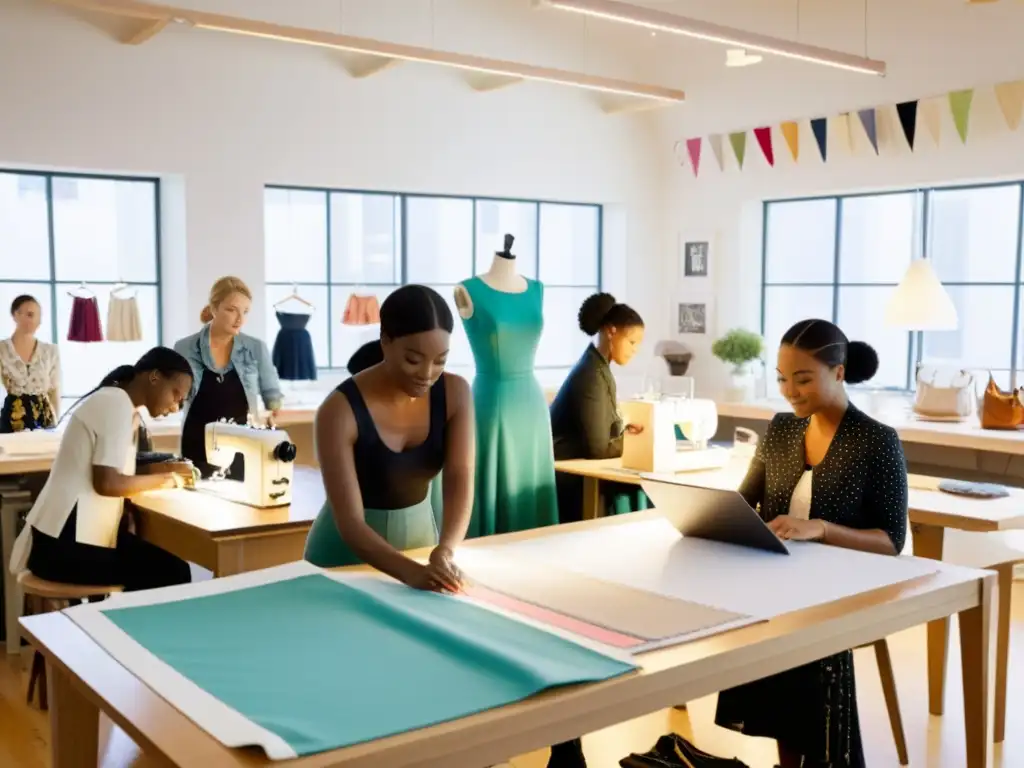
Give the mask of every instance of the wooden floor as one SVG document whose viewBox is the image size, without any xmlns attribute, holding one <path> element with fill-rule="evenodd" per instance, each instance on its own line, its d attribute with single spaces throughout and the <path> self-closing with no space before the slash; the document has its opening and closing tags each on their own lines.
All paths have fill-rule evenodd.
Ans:
<svg viewBox="0 0 1024 768">
<path fill-rule="evenodd" d="M 945 717 L 931 718 L 927 713 L 924 628 L 916 628 L 889 638 L 912 765 L 916 768 L 962 768 L 964 761 L 963 730 L 959 663 L 954 622 Z M 630 751 L 646 751 L 661 733 L 674 730 L 693 739 L 701 748 L 725 756 L 736 756 L 753 768 L 769 768 L 776 762 L 772 743 L 731 733 L 713 726 L 715 696 L 691 702 L 687 712 L 662 712 L 587 736 L 584 741 L 590 768 L 616 768 L 619 758 Z M 48 768 L 48 722 L 46 716 L 25 704 L 26 674 L 6 658 L 0 658 L 0 766 L 7 768 Z M 881 768 L 898 765 L 872 651 L 857 651 L 858 692 L 868 767 Z M 994 768 L 1015 768 L 1024 765 L 1024 663 L 1024 583 L 1016 583 L 1010 669 L 1007 740 L 995 753 Z M 154 764 L 144 758 L 122 732 L 108 725 L 101 768 L 151 768 Z M 540 752 L 513 760 L 514 768 L 545 768 L 547 754 Z"/>
</svg>

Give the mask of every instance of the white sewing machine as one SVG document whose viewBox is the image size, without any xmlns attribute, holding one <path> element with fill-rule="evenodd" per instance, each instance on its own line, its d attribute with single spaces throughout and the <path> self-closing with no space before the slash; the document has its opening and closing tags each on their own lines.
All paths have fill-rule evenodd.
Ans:
<svg viewBox="0 0 1024 768">
<path fill-rule="evenodd" d="M 239 481 L 230 477 L 216 477 L 198 482 L 195 489 L 223 497 L 228 500 L 256 507 L 264 508 L 290 505 L 292 498 L 293 467 L 297 448 L 283 429 L 263 428 L 227 422 L 216 422 L 205 425 L 205 436 L 207 462 L 225 471 L 233 463 L 236 454 L 242 454 L 244 463 L 244 480 Z"/>
<path fill-rule="evenodd" d="M 714 401 L 687 397 L 661 396 L 626 401 L 621 405 L 625 423 L 641 427 L 639 434 L 625 433 L 622 460 L 623 468 L 656 473 L 672 473 L 723 468 L 731 457 L 726 449 L 708 445 L 718 426 L 717 411 Z M 684 439 L 677 439 L 677 426 Z"/>
</svg>

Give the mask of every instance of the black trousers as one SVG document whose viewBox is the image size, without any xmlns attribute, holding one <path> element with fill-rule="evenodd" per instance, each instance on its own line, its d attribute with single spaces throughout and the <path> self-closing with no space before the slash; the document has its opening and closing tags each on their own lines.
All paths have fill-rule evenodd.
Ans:
<svg viewBox="0 0 1024 768">
<path fill-rule="evenodd" d="M 55 538 L 34 529 L 28 568 L 34 575 L 47 580 L 79 585 L 122 585 L 125 591 L 135 591 L 183 584 L 191 581 L 190 569 L 185 561 L 141 539 L 128 531 L 126 525 L 122 523 L 115 548 L 110 548 L 80 543 L 75 540 L 77 510 L 73 510 L 59 537 Z"/>
</svg>

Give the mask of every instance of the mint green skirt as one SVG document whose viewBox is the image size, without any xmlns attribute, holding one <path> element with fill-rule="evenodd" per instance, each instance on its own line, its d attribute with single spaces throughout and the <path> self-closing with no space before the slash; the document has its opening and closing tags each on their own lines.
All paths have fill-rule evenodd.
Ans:
<svg viewBox="0 0 1024 768">
<path fill-rule="evenodd" d="M 365 521 L 374 531 L 399 551 L 436 546 L 438 542 L 438 525 L 435 519 L 434 507 L 429 494 L 422 502 L 408 508 L 389 510 L 365 509 Z M 310 529 L 305 546 L 304 559 L 317 566 L 327 568 L 362 564 L 361 560 L 343 539 L 338 531 L 329 502 L 325 503 Z"/>
</svg>

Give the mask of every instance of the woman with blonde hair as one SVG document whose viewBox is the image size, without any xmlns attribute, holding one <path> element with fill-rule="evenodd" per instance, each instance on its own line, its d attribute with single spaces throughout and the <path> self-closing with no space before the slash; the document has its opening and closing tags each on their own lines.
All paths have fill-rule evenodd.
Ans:
<svg viewBox="0 0 1024 768">
<path fill-rule="evenodd" d="M 259 410 L 260 397 L 272 418 L 276 417 L 282 398 L 278 377 L 265 342 L 241 332 L 252 304 L 252 293 L 246 284 L 238 277 L 226 276 L 217 280 L 211 288 L 208 302 L 201 314 L 202 330 L 177 342 L 174 348 L 188 360 L 194 370 L 194 381 L 184 415 L 181 446 L 182 455 L 191 460 L 204 477 L 209 477 L 217 468 L 207 463 L 205 448 L 205 424 L 225 419 L 243 423 Z M 245 469 L 239 455 L 227 473 L 234 479 L 243 479 Z"/>
</svg>

